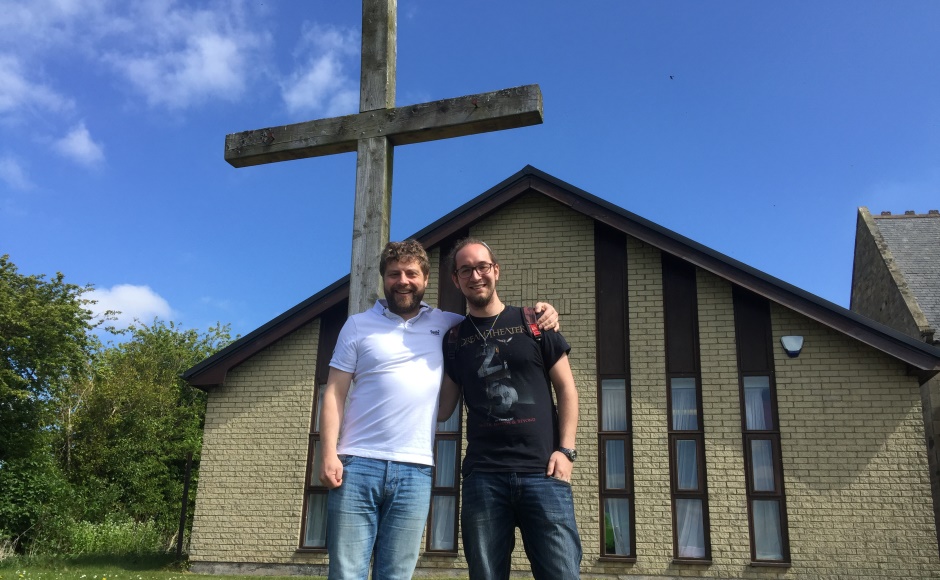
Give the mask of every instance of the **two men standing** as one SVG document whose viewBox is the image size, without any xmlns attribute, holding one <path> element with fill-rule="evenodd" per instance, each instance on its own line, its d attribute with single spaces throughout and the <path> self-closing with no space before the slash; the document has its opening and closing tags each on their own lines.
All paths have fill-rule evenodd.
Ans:
<svg viewBox="0 0 940 580">
<path fill-rule="evenodd" d="M 446 403 L 439 416 L 449 417 L 459 397 L 454 381 L 445 382 L 443 393 L 440 387 L 444 363 L 441 343 L 450 328 L 464 320 L 461 316 L 431 308 L 421 301 L 431 268 L 425 252 L 416 241 L 387 244 L 380 261 L 385 298 L 367 312 L 350 317 L 340 333 L 321 407 L 322 468 L 318 477 L 331 491 L 328 499 L 327 532 L 331 579 L 367 577 L 371 558 L 373 580 L 412 578 L 429 506 L 435 425 L 438 417 L 438 392 Z M 543 480 L 547 469 L 553 483 L 566 486 L 571 522 L 568 538 L 573 530 L 577 556 L 572 569 L 577 571 L 581 552 L 574 523 L 570 489 L 570 459 L 553 451 L 541 466 Z M 577 412 L 575 392 L 573 415 L 569 399 L 563 417 L 562 442 L 573 448 Z M 568 371 L 566 342 L 550 351 L 552 379 L 556 365 Z M 555 328 L 558 314 L 549 305 L 536 304 L 545 311 L 538 323 L 545 328 Z M 479 275 L 470 274 L 471 285 L 458 284 L 465 293 L 480 294 Z M 543 552 L 557 559 L 553 544 L 545 544 Z M 575 576 L 537 573 L 537 578 L 563 578 Z M 493 259 L 496 277 L 488 278 L 494 296 L 498 266 Z M 502 415 L 514 413 L 511 394 Z M 523 529 L 527 552 L 534 559 L 527 532 Z M 470 384 L 462 384 L 470 408 Z M 471 563 L 471 578 L 498 577 L 476 574 Z M 472 264 L 474 274 L 484 269 L 480 263 Z M 514 389 L 513 378 L 507 375 L 507 389 Z M 470 443 L 470 449 L 485 449 L 479 444 Z M 468 422 L 468 439 L 475 430 Z M 518 387 L 526 397 L 531 389 Z M 563 398 L 556 385 L 560 406 Z M 468 500 L 465 483 L 465 511 Z M 488 332 L 495 331 L 496 319 Z M 475 471 L 489 469 L 485 464 Z M 544 430 L 545 420 L 538 427 Z"/>
</svg>

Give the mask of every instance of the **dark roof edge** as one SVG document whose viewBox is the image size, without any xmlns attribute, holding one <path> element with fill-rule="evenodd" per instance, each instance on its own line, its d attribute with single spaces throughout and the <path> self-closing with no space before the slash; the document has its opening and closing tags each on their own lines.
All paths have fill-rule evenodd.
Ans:
<svg viewBox="0 0 940 580">
<path fill-rule="evenodd" d="M 940 372 L 940 349 L 919 341 L 727 256 L 637 215 L 531 166 L 526 167 L 411 236 L 430 249 L 455 231 L 480 220 L 515 198 L 534 190 L 585 215 L 631 235 L 661 250 L 686 260 L 706 270 L 859 340 L 917 368 L 923 381 Z M 186 371 L 182 376 L 194 386 L 201 388 L 222 384 L 228 369 L 238 365 L 253 354 L 313 320 L 327 309 L 348 298 L 349 274 L 331 285 Z"/>
<path fill-rule="evenodd" d="M 328 308 L 348 298 L 350 276 L 346 275 L 323 290 L 307 299 L 183 373 L 182 378 L 198 388 L 204 388 L 221 385 L 225 378 L 228 369 L 233 368 L 258 351 L 311 321 Z M 487 203 L 497 194 L 507 189 L 516 181 L 524 180 L 528 171 L 535 168 L 527 167 L 506 179 L 409 237 L 418 240 L 426 248 L 431 247 L 453 230 L 447 226 L 458 218 L 460 222 L 475 221 L 499 207 L 505 199 L 496 204 Z M 475 211 L 475 206 L 495 206 Z M 331 297 L 328 302 L 322 302 Z"/>
<path fill-rule="evenodd" d="M 244 360 L 240 355 L 249 350 L 248 356 L 312 321 L 329 307 L 348 299 L 348 287 L 350 275 L 346 275 L 327 287 L 209 357 L 183 373 L 182 378 L 198 388 L 221 385 L 229 368 L 233 367 Z M 228 361 L 233 361 L 232 365 L 223 365 Z"/>
<path fill-rule="evenodd" d="M 558 188 L 559 192 L 541 191 L 552 198 L 567 190 L 575 203 L 568 204 L 574 209 L 606 224 L 626 232 L 662 250 L 687 260 L 702 268 L 803 314 L 825 325 L 849 335 L 933 375 L 940 372 L 940 349 L 886 326 L 750 266 L 624 209 L 530 166 L 526 166 L 522 173 L 534 176 Z M 597 211 L 577 206 L 579 201 L 572 193 L 598 206 Z M 539 189 L 536 183 L 532 183 L 533 188 Z"/>
</svg>

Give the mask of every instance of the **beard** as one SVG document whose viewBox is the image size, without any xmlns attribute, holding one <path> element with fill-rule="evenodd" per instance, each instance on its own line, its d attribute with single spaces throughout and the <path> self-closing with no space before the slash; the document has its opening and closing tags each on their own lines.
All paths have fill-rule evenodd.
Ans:
<svg viewBox="0 0 940 580">
<path fill-rule="evenodd" d="M 412 288 L 412 293 L 402 294 L 388 288 L 384 288 L 384 292 L 388 307 L 391 312 L 400 316 L 404 314 L 410 314 L 416 312 L 419 308 L 425 292 Z"/>
<path fill-rule="evenodd" d="M 488 291 L 482 294 L 473 294 L 465 297 L 468 303 L 473 306 L 479 308 L 484 308 L 492 302 L 494 294 L 493 289 L 488 289 Z"/>
</svg>

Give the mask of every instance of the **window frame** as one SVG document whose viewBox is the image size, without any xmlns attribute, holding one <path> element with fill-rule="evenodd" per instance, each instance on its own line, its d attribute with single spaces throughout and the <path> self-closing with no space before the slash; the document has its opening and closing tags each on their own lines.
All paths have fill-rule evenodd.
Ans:
<svg viewBox="0 0 940 580">
<path fill-rule="evenodd" d="M 634 460 L 632 406 L 629 352 L 629 299 L 627 283 L 628 270 L 626 234 L 599 222 L 595 222 L 594 234 L 595 266 L 596 347 L 597 367 L 596 398 L 598 410 L 597 438 L 598 446 L 597 462 L 598 474 L 598 522 L 600 537 L 600 560 L 623 562 L 637 562 L 636 507 L 634 484 Z M 608 499 L 620 499 L 629 501 L 629 551 L 626 555 L 607 551 L 608 542 L 606 514 Z M 605 430 L 603 421 L 604 413 L 604 382 L 609 380 L 623 381 L 626 423 L 624 430 Z M 607 481 L 607 442 L 618 440 L 624 442 L 624 489 L 610 488 Z"/>
<path fill-rule="evenodd" d="M 457 415 L 456 429 L 452 431 L 441 431 L 446 422 L 437 422 L 434 444 L 434 467 L 432 473 L 432 486 L 425 537 L 425 552 L 429 554 L 453 556 L 457 556 L 459 547 L 458 539 L 459 535 L 460 493 L 461 476 L 460 471 L 462 453 L 463 425 L 462 415 L 463 405 L 461 400 L 453 412 Z M 434 548 L 432 533 L 435 515 L 435 500 L 439 497 L 454 497 L 454 519 L 452 543 L 454 549 L 442 549 Z M 454 461 L 453 486 L 442 486 L 438 484 L 438 468 L 440 464 L 438 443 L 442 441 L 454 441 L 455 456 Z"/>
<path fill-rule="evenodd" d="M 789 567 L 791 563 L 781 438 L 778 410 L 774 365 L 770 303 L 766 299 L 735 285 L 732 290 L 738 371 L 739 404 L 748 524 L 751 562 L 751 566 Z M 776 501 L 778 506 L 780 558 L 759 558 L 755 522 L 755 504 L 759 501 Z M 748 377 L 767 378 L 770 427 L 765 429 L 750 429 L 748 425 L 745 382 Z M 751 442 L 757 440 L 771 440 L 774 491 L 756 491 Z"/>
<path fill-rule="evenodd" d="M 460 493 L 463 434 L 463 403 L 460 399 L 454 412 L 457 418 L 456 431 L 440 431 L 445 422 L 437 422 L 434 446 L 434 456 L 435 464 L 433 474 L 431 496 L 426 527 L 424 551 L 427 555 L 457 557 L 459 548 L 461 497 Z M 438 247 L 437 272 L 437 286 L 438 308 L 445 311 L 466 315 L 466 300 L 459 288 L 452 282 L 452 268 L 448 261 L 450 251 L 459 240 L 469 236 L 469 229 L 462 228 L 440 243 Z M 434 505 L 436 497 L 454 497 L 454 519 L 453 550 L 432 549 L 432 534 L 434 518 Z M 437 486 L 438 444 L 439 440 L 455 440 L 454 486 Z"/>
<path fill-rule="evenodd" d="M 326 553 L 326 533 L 325 529 L 323 546 L 315 546 L 306 544 L 311 496 L 327 496 L 329 490 L 320 483 L 315 472 L 318 466 L 316 452 L 317 445 L 320 441 L 319 416 L 322 394 L 326 386 L 329 374 L 329 363 L 341 329 L 347 317 L 348 301 L 342 301 L 320 314 L 320 323 L 316 365 L 316 371 L 313 394 L 307 455 L 307 466 L 305 476 L 300 531 L 297 552 Z"/>
<path fill-rule="evenodd" d="M 697 300 L 697 273 L 694 266 L 678 258 L 663 253 L 661 260 L 662 266 L 664 338 L 666 347 L 665 376 L 666 415 L 670 479 L 670 495 L 673 559 L 675 563 L 711 564 L 712 550 L 710 538 L 710 518 L 702 389 Z M 704 552 L 701 558 L 680 554 L 679 501 L 692 500 L 701 502 L 702 539 Z M 674 395 L 676 379 L 691 379 L 695 400 L 695 427 L 691 429 L 676 428 Z M 680 487 L 680 472 L 678 446 L 680 441 L 691 441 L 695 443 L 696 463 L 696 489 L 684 489 Z"/>
</svg>

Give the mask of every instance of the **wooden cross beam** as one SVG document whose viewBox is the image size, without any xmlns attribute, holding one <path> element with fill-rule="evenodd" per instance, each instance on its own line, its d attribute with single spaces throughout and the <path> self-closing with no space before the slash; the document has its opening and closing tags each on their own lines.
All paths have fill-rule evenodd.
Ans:
<svg viewBox="0 0 940 580">
<path fill-rule="evenodd" d="M 538 124 L 543 121 L 542 98 L 538 84 L 396 108 L 395 99 L 397 25 L 397 0 L 363 0 L 360 113 L 356 114 L 230 134 L 225 138 L 225 160 L 235 167 L 240 167 L 348 152 L 357 151 L 357 170 L 351 267 L 349 315 L 369 309 L 380 294 L 378 258 L 389 239 L 393 146 L 416 143 Z"/>
</svg>

